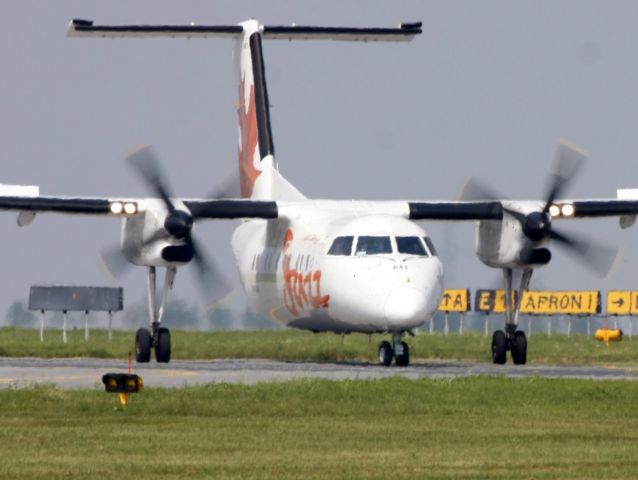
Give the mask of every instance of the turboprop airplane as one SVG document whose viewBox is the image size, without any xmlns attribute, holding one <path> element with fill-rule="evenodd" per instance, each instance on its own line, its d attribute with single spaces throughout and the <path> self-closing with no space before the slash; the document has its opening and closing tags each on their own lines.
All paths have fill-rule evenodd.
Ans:
<svg viewBox="0 0 638 480">
<path fill-rule="evenodd" d="M 352 41 L 409 41 L 421 32 L 421 23 L 402 24 L 397 28 L 357 28 L 261 25 L 256 19 L 229 26 L 174 25 L 94 25 L 92 21 L 72 20 L 68 34 L 73 37 L 223 37 L 236 39 L 235 57 L 239 80 L 239 155 L 240 199 L 195 199 L 174 197 L 152 149 L 146 146 L 129 155 L 128 161 L 154 193 L 155 198 L 81 198 L 19 193 L 0 194 L 0 209 L 19 211 L 19 225 L 27 225 L 37 213 L 48 212 L 122 217 L 121 251 L 128 262 L 147 268 L 150 328 L 140 328 L 136 334 L 136 361 L 149 362 L 153 350 L 159 363 L 171 360 L 171 332 L 162 326 L 163 312 L 178 269 L 192 262 L 198 267 L 204 285 L 223 292 L 216 270 L 194 237 L 195 222 L 207 220 L 242 219 L 232 237 L 232 247 L 243 286 L 254 308 L 286 326 L 316 331 L 390 333 L 392 340 L 379 343 L 379 364 L 407 366 L 410 360 L 409 347 L 403 337 L 435 314 L 443 293 L 443 266 L 426 231 L 415 222 L 425 220 L 477 221 L 477 255 L 486 265 L 504 270 L 507 299 L 512 297 L 512 271 L 523 271 L 522 289 L 526 289 L 533 269 L 549 262 L 548 242 L 553 239 L 589 260 L 595 246 L 552 229 L 552 220 L 565 217 L 621 216 L 626 223 L 638 213 L 638 195 L 628 199 L 557 201 L 576 169 L 571 166 L 582 154 L 568 145 L 559 146 L 557 173 L 545 201 L 510 201 L 487 198 L 459 201 L 408 201 L 320 200 L 308 199 L 280 174 L 275 159 L 261 40 L 278 39 L 322 39 Z M 505 330 L 494 332 L 492 354 L 495 363 L 504 363 L 509 349 L 515 364 L 526 364 L 527 342 L 524 332 L 517 329 L 518 302 L 509 302 Z M 166 268 L 161 302 L 158 309 L 156 290 L 156 268 Z"/>
</svg>

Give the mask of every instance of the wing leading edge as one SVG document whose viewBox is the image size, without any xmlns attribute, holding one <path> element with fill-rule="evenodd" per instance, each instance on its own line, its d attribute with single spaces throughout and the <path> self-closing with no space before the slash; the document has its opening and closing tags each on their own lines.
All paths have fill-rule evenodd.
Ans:
<svg viewBox="0 0 638 480">
<path fill-rule="evenodd" d="M 501 220 L 503 216 L 503 208 L 500 201 L 375 201 L 341 200 L 313 200 L 289 202 L 261 201 L 238 199 L 180 199 L 195 217 L 205 219 L 274 219 L 287 216 L 290 210 L 311 214 L 315 211 L 328 210 L 337 216 L 341 215 L 384 214 L 401 216 L 413 220 L 465 221 L 480 220 Z M 132 216 L 145 211 L 145 204 L 149 199 L 139 198 L 80 197 L 60 196 L 28 196 L 0 195 L 0 210 L 21 212 L 118 216 Z M 558 201 L 557 204 L 571 204 L 574 208 L 573 218 L 615 217 L 638 215 L 638 200 L 628 199 L 605 199 L 587 200 Z"/>
</svg>

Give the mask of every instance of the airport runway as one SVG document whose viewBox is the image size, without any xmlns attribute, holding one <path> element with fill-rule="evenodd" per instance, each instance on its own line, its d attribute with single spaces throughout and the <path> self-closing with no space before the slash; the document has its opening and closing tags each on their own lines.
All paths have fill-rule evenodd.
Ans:
<svg viewBox="0 0 638 480">
<path fill-rule="evenodd" d="M 405 368 L 385 367 L 359 362 L 318 363 L 314 362 L 290 362 L 255 359 L 235 359 L 237 360 L 173 361 L 169 364 L 150 363 L 143 366 L 133 364 L 133 372 L 141 375 L 146 387 L 176 387 L 214 383 L 240 383 L 249 384 L 307 378 L 336 380 L 349 379 L 376 379 L 396 376 L 414 379 L 423 378 L 452 378 L 481 375 L 495 375 L 509 377 L 527 377 L 534 376 L 558 378 L 572 378 L 608 380 L 638 380 L 638 368 L 622 368 L 607 366 L 516 366 L 510 365 L 498 366 L 487 363 L 459 362 L 432 362 L 415 364 Z M 127 361 L 82 358 L 68 359 L 0 358 L 0 388 L 22 388 L 37 384 L 53 384 L 63 388 L 103 388 L 100 377 L 107 372 L 126 372 Z"/>
</svg>

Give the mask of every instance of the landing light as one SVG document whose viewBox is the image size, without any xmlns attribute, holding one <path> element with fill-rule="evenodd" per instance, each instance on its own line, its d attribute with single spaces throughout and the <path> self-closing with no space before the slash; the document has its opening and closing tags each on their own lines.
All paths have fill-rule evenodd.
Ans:
<svg viewBox="0 0 638 480">
<path fill-rule="evenodd" d="M 556 217 L 560 215 L 561 211 L 558 205 L 557 205 L 554 204 L 549 207 L 549 213 L 551 217 Z"/>
<path fill-rule="evenodd" d="M 570 217 L 574 215 L 575 211 L 574 205 L 572 204 L 563 204 L 561 208 L 561 214 L 566 217 Z"/>
<path fill-rule="evenodd" d="M 137 204 L 132 202 L 129 202 L 125 203 L 123 208 L 125 213 L 129 215 L 133 215 L 133 214 L 137 213 Z"/>
<path fill-rule="evenodd" d="M 115 201 L 110 204 L 110 210 L 112 214 L 117 215 L 125 214 L 126 215 L 133 215 L 138 212 L 138 208 L 137 203 L 133 202 L 125 202 Z"/>
<path fill-rule="evenodd" d="M 121 214 L 124 208 L 123 204 L 120 202 L 112 202 L 110 206 L 111 213 L 117 215 Z"/>
</svg>

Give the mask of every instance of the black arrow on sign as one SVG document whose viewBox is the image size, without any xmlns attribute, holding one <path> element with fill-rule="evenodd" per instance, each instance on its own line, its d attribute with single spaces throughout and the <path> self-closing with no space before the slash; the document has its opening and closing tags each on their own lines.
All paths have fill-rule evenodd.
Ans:
<svg viewBox="0 0 638 480">
<path fill-rule="evenodd" d="M 619 307 L 622 307 L 624 304 L 624 300 L 621 298 L 619 298 L 619 299 L 613 302 L 611 302 Z"/>
</svg>

